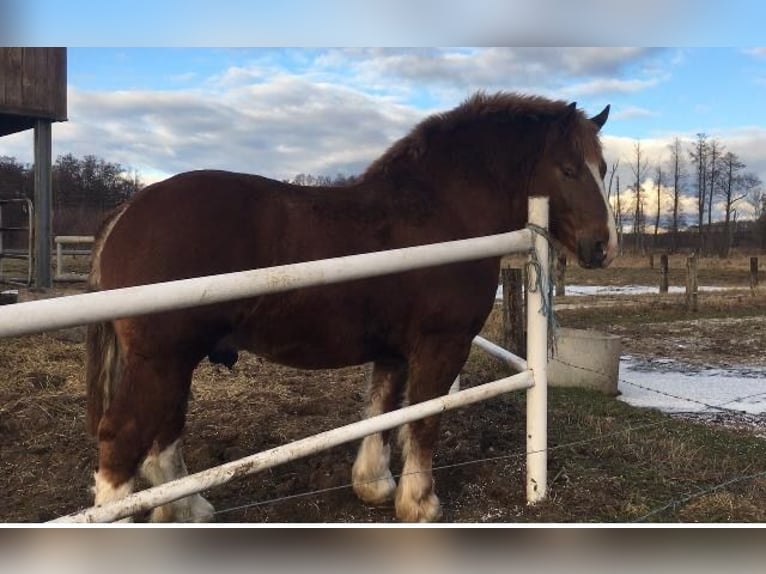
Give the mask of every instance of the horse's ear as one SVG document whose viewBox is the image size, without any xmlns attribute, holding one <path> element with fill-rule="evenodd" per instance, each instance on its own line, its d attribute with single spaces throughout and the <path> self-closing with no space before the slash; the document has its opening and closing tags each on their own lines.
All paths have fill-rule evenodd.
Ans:
<svg viewBox="0 0 766 574">
<path fill-rule="evenodd" d="M 589 119 L 597 126 L 598 130 L 600 130 L 606 122 L 609 114 L 610 109 L 610 105 L 606 105 L 606 107 L 597 115 Z"/>
<path fill-rule="evenodd" d="M 572 103 L 568 105 L 568 111 L 569 113 L 573 113 L 576 112 L 577 108 L 577 104 L 576 102 L 572 102 Z"/>
</svg>

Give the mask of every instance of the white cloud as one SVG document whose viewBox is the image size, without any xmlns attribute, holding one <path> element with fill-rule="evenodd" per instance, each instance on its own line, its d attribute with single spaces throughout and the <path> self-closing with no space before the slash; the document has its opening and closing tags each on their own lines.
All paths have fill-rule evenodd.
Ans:
<svg viewBox="0 0 766 574">
<path fill-rule="evenodd" d="M 93 153 L 146 173 L 160 175 L 201 168 L 216 168 L 257 173 L 276 178 L 291 177 L 300 172 L 319 174 L 358 173 L 395 139 L 402 136 L 421 116 L 420 112 L 342 87 L 311 83 L 295 78 L 283 77 L 267 84 L 246 86 L 221 93 L 129 91 L 98 93 L 69 89 L 69 122 L 56 125 L 54 130 L 55 148 L 79 155 Z"/>
<path fill-rule="evenodd" d="M 626 106 L 618 108 L 613 114 L 610 114 L 610 118 L 617 119 L 631 119 L 645 117 L 655 117 L 659 115 L 658 112 L 637 106 Z"/>
<path fill-rule="evenodd" d="M 303 172 L 330 174 L 359 172 L 428 112 L 450 108 L 477 89 L 505 89 L 541 93 L 560 98 L 561 77 L 593 78 L 602 75 L 619 75 L 622 69 L 651 56 L 653 51 L 640 48 L 500 48 L 478 49 L 439 48 L 405 49 L 354 48 L 346 49 L 287 51 L 287 57 L 297 66 L 288 68 L 281 59 L 285 52 L 263 51 L 206 78 L 197 77 L 193 71 L 170 78 L 180 86 L 172 91 L 129 90 L 106 92 L 86 91 L 69 87 L 69 122 L 55 125 L 53 153 L 96 154 L 155 177 L 195 168 L 210 167 L 253 172 L 282 179 Z M 11 153 L 30 162 L 31 147 L 5 137 L 0 144 L 0 153 Z"/>
<path fill-rule="evenodd" d="M 665 72 L 655 66 L 643 65 L 665 51 L 645 48 L 604 48 L 498 47 L 477 49 L 444 48 L 394 49 L 341 49 L 324 52 L 314 61 L 315 68 L 335 82 L 358 87 L 386 90 L 395 95 L 409 95 L 414 86 L 428 86 L 430 93 L 442 93 L 444 104 L 478 89 L 505 90 L 539 93 L 555 97 L 566 95 L 593 95 L 635 92 L 653 87 L 665 78 Z M 567 90 L 567 86 L 573 82 L 579 87 Z M 644 71 L 634 71 L 643 67 Z"/>
<path fill-rule="evenodd" d="M 618 94 L 633 93 L 651 88 L 655 86 L 660 82 L 660 78 L 652 78 L 644 80 L 638 79 L 632 79 L 624 80 L 612 78 L 599 78 L 592 80 L 573 84 L 562 89 L 561 92 L 571 97 L 590 96 L 605 94 Z"/>
<path fill-rule="evenodd" d="M 756 57 L 766 57 L 766 47 L 756 47 L 744 50 L 745 53 Z"/>
<path fill-rule="evenodd" d="M 329 175 L 360 172 L 429 111 L 449 109 L 475 89 L 511 89 L 558 97 L 626 93 L 652 88 L 664 80 L 663 71 L 631 72 L 654 58 L 655 51 L 641 48 L 575 49 L 541 48 L 439 49 L 354 49 L 300 52 L 294 58 L 306 58 L 297 72 L 287 73 L 273 54 L 223 69 L 209 78 L 177 77 L 179 82 L 189 80 L 195 86 L 173 91 L 140 91 L 94 92 L 69 88 L 69 122 L 54 126 L 54 153 L 95 154 L 138 170 L 147 182 L 181 171 L 208 167 L 250 172 L 277 178 L 289 178 L 300 172 Z M 766 182 L 766 128 L 752 127 L 714 134 Z M 604 136 L 608 163 L 621 158 L 621 183 L 624 190 L 630 179 L 629 164 L 635 139 Z M 31 162 L 32 132 L 0 139 L 0 155 L 13 155 L 24 161 Z M 667 147 L 673 136 L 640 140 L 649 162 L 668 157 Z M 655 117 L 659 112 L 638 106 L 616 104 L 613 118 Z M 695 134 L 673 134 L 691 139 Z"/>
<path fill-rule="evenodd" d="M 181 73 L 170 76 L 170 80 L 174 82 L 181 83 L 188 83 L 193 81 L 197 79 L 198 75 L 196 72 L 190 71 L 191 72 Z"/>
</svg>

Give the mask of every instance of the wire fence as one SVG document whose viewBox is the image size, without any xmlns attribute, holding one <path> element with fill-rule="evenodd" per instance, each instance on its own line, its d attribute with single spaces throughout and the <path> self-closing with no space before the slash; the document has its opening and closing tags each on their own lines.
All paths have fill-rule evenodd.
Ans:
<svg viewBox="0 0 766 574">
<path fill-rule="evenodd" d="M 636 523 L 646 522 L 693 500 L 744 482 L 766 477 L 766 470 L 754 472 L 747 472 L 712 485 L 707 485 L 679 496 L 673 497 L 629 522 Z M 693 411 L 697 414 L 714 411 L 727 413 L 735 417 L 747 417 L 752 421 L 762 422 L 766 429 L 766 413 L 755 415 L 744 410 L 729 407 L 726 405 L 758 396 L 766 396 L 766 390 L 761 393 L 752 393 L 734 398 L 718 404 L 711 403 L 650 387 L 620 378 L 618 383 L 636 387 L 646 391 L 677 400 L 683 400 L 704 407 L 705 411 Z M 671 423 L 673 417 L 668 417 L 655 423 L 631 425 L 589 438 L 570 441 L 548 446 L 543 452 L 552 453 L 586 445 L 610 441 L 622 436 L 659 429 Z M 266 506 L 313 497 L 317 497 L 341 491 L 353 489 L 352 482 L 319 489 L 314 489 L 283 496 L 216 509 L 215 515 L 220 516 Z M 520 444 L 520 450 L 488 457 L 477 458 L 454 463 L 433 466 L 432 471 L 437 474 L 454 469 L 514 460 L 522 461 L 529 454 Z M 605 373 L 582 366 L 562 361 L 558 356 L 556 360 L 569 367 L 583 370 L 591 373 L 595 376 L 604 377 Z M 397 474 L 395 478 L 400 479 L 404 474 Z M 550 481 L 555 484 L 556 476 Z M 677 410 L 676 414 L 685 414 Z"/>
<path fill-rule="evenodd" d="M 631 521 L 635 523 L 648 522 L 651 518 L 696 499 L 745 481 L 766 477 L 766 470 L 759 472 L 744 474 L 672 499 Z M 312 490 L 220 509 L 215 512 L 217 516 L 275 504 L 352 489 L 351 483 Z M 549 454 L 555 451 L 561 451 L 575 447 L 606 441 L 632 433 L 657 429 L 670 424 L 672 417 L 657 422 L 627 427 L 587 439 L 582 439 L 549 446 L 545 451 Z M 762 393 L 753 393 L 732 399 L 720 404 L 713 404 L 690 397 L 682 396 L 646 386 L 621 378 L 619 383 L 629 385 L 670 398 L 687 401 L 715 411 L 723 411 L 736 416 L 753 416 L 746 411 L 727 407 L 726 405 L 757 396 L 766 396 L 766 390 Z M 474 459 L 461 462 L 434 466 L 433 472 L 437 473 L 457 468 L 518 459 L 522 459 L 530 453 L 525 450 L 516 452 Z M 602 377 L 607 374 L 583 366 L 564 362 L 557 358 L 559 362 L 569 367 L 581 369 Z M 766 428 L 766 414 L 756 415 L 763 423 Z M 394 477 L 401 478 L 403 473 Z"/>
<path fill-rule="evenodd" d="M 544 450 L 529 452 L 525 450 L 437 466 L 432 469 L 435 473 L 444 472 L 456 468 L 524 458 L 528 455 L 543 452 L 549 453 L 609 440 L 630 433 L 646 431 L 667 425 L 672 419 L 668 418 L 656 423 L 627 427 L 586 439 L 572 441 L 550 446 Z M 703 411 L 694 411 L 695 415 L 713 412 L 724 412 L 736 417 L 748 417 L 764 424 L 766 429 L 766 414 L 754 415 L 744 410 L 727 406 L 744 400 L 766 395 L 766 391 L 758 393 L 751 393 L 716 404 L 640 384 L 620 377 L 619 384 L 630 386 L 665 397 L 683 401 L 703 407 Z M 692 500 L 746 481 L 755 480 L 766 476 L 765 471 L 743 473 L 716 484 L 705 487 L 671 499 L 637 518 L 632 522 L 645 522 L 667 511 L 685 504 Z M 312 490 L 220 509 L 214 514 L 222 515 L 258 507 L 281 503 L 286 501 L 314 497 L 352 488 L 352 484 L 348 483 L 327 488 Z M 564 365 L 591 373 L 595 376 L 604 377 L 608 374 L 564 361 L 559 357 L 555 357 L 557 361 Z M 396 477 L 401 478 L 401 474 Z"/>
</svg>

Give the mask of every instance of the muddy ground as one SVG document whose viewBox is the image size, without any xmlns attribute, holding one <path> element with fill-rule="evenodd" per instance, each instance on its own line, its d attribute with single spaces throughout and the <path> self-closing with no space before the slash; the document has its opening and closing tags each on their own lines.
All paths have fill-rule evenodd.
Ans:
<svg viewBox="0 0 766 574">
<path fill-rule="evenodd" d="M 95 442 L 85 432 L 84 359 L 83 328 L 0 341 L 0 520 L 8 522 L 43 522 L 88 506 L 92 500 L 89 493 L 95 461 Z M 272 364 L 243 353 L 233 371 L 203 362 L 195 375 L 186 436 L 187 465 L 194 472 L 358 420 L 364 406 L 366 367 L 306 373 Z M 435 478 L 447 522 L 520 522 L 540 518 L 526 506 L 524 487 L 524 415 L 518 401 L 505 397 L 445 414 L 442 427 L 442 438 L 435 460 Z M 370 509 L 357 500 L 348 485 L 356 444 L 349 444 L 229 484 L 204 494 L 216 506 L 218 522 L 393 522 L 393 505 Z M 762 353 L 766 340 L 766 319 L 762 316 L 727 319 L 704 319 L 616 324 L 606 329 L 620 335 L 633 356 L 665 356 L 691 362 L 704 360 L 708 364 L 766 364 Z M 463 387 L 488 382 L 499 373 L 494 363 L 475 350 L 462 376 Z M 393 473 L 401 471 L 397 449 L 393 457 Z"/>
</svg>

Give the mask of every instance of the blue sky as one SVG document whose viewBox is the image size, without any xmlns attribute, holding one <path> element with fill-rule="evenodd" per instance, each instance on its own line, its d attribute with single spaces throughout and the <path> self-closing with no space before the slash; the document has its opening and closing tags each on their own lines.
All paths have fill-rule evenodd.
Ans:
<svg viewBox="0 0 766 574">
<path fill-rule="evenodd" d="M 608 133 L 624 137 L 644 138 L 701 131 L 711 132 L 766 123 L 766 48 L 674 48 L 645 50 L 639 58 L 615 58 L 614 68 L 588 70 L 585 64 L 570 63 L 572 70 L 561 69 L 559 73 L 544 68 L 537 79 L 532 71 L 523 81 L 531 89 L 544 89 L 555 97 L 558 89 L 564 98 L 575 100 L 583 107 L 595 110 L 609 103 L 614 107 Z M 228 70 L 249 69 L 254 72 L 248 81 L 261 83 L 278 74 L 310 77 L 317 82 L 331 82 L 374 94 L 389 94 L 403 104 L 428 111 L 457 104 L 456 98 L 439 97 L 434 91 L 457 90 L 464 84 L 465 91 L 454 94 L 460 97 L 483 84 L 458 77 L 451 78 L 435 69 L 420 90 L 413 85 L 405 93 L 356 77 L 356 70 L 365 63 L 352 55 L 329 62 L 336 50 L 296 48 L 69 48 L 69 84 L 82 91 L 146 90 L 176 91 L 191 90 L 215 90 L 214 79 Z M 462 54 L 468 59 L 482 50 L 452 48 L 440 50 L 440 59 Z M 503 78 L 499 69 L 498 76 L 489 81 L 499 89 L 517 89 L 513 77 Z M 406 52 L 424 59 L 433 53 L 433 49 L 411 49 Z M 530 68 L 538 64 L 530 57 Z M 398 51 L 389 49 L 389 58 Z M 376 56 L 368 55 L 369 63 Z M 413 70 L 411 81 L 417 79 Z"/>
<path fill-rule="evenodd" d="M 766 34 L 766 3 L 731 1 L 724 6 L 686 0 L 646 0 L 634 6 L 599 0 L 538 0 L 532 10 L 527 2 L 508 0 L 391 0 L 366 4 L 368 10 L 361 15 L 356 2 L 337 0 L 321 3 L 175 0 L 157 1 L 12 0 L 4 21 L 16 23 L 10 45 L 68 45 L 69 121 L 54 128 L 54 153 L 95 154 L 138 171 L 145 181 L 153 181 L 181 171 L 206 167 L 252 172 L 284 179 L 302 172 L 328 175 L 357 173 L 426 115 L 453 107 L 476 90 L 513 90 L 569 100 L 593 115 L 610 103 L 613 111 L 602 135 L 609 163 L 620 161 L 623 181 L 630 179 L 629 164 L 634 145 L 639 139 L 651 165 L 667 160 L 667 144 L 676 136 L 688 141 L 703 131 L 737 154 L 766 182 Z M 31 132 L 0 138 L 0 154 L 31 161 Z M 503 39 L 511 47 L 433 48 L 428 45 L 492 45 Z M 669 46 L 664 48 L 614 47 L 631 43 Z M 542 47 L 515 46 L 523 40 L 539 39 Z M 586 45 L 574 48 L 557 47 L 566 40 Z M 325 46 L 365 46 L 348 48 L 286 47 Z"/>
<path fill-rule="evenodd" d="M 12 36 L 28 44 L 52 44 L 74 46 L 148 46 L 320 46 L 541 45 L 611 45 L 742 46 L 758 44 L 763 32 L 766 8 L 761 0 L 729 0 L 725 3 L 693 0 L 643 0 L 639 2 L 615 2 L 611 0 L 451 0 L 279 0 L 65 0 L 4 0 L 7 21 L 13 17 Z"/>
</svg>

